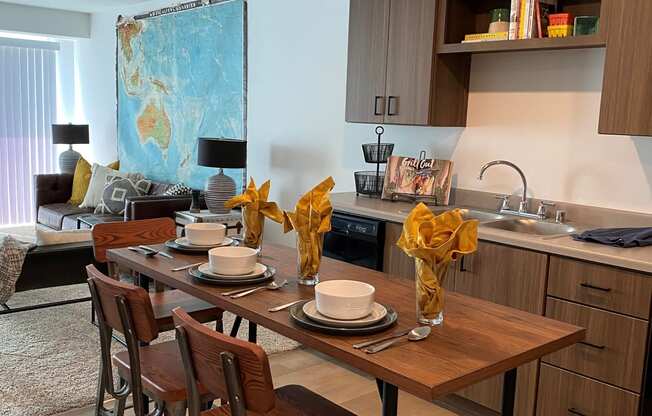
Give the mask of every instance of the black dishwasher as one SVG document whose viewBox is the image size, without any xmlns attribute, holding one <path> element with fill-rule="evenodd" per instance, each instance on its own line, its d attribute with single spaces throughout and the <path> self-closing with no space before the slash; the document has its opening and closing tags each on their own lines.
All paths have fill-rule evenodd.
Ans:
<svg viewBox="0 0 652 416">
<path fill-rule="evenodd" d="M 332 215 L 332 230 L 325 235 L 323 255 L 332 258 L 368 268 L 381 271 L 383 267 L 384 231 L 385 222 L 336 212 Z"/>
</svg>

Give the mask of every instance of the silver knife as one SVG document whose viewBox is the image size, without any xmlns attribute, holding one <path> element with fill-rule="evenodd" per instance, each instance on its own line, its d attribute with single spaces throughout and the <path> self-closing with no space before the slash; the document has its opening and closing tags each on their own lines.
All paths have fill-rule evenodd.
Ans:
<svg viewBox="0 0 652 416">
<path fill-rule="evenodd" d="M 200 265 L 204 263 L 200 262 L 199 263 L 195 263 L 186 265 L 184 266 L 173 268 L 172 267 L 171 271 L 176 272 L 186 270 Z"/>
<path fill-rule="evenodd" d="M 139 245 L 139 248 L 153 252 L 163 257 L 165 257 L 169 259 L 174 259 L 174 257 L 173 256 L 169 254 L 153 248 L 149 246 L 145 245 Z"/>
<path fill-rule="evenodd" d="M 411 330 L 411 328 L 408 328 L 380 338 L 368 340 L 354 345 L 353 346 L 354 349 L 359 349 L 376 344 L 382 342 L 401 337 L 407 335 Z"/>
<path fill-rule="evenodd" d="M 249 290 L 257 288 L 255 287 L 248 287 L 244 288 L 241 288 L 225 292 L 222 292 L 221 295 L 226 296 L 234 295 L 239 293 L 248 291 Z M 263 286 L 257 286 L 260 287 L 265 287 Z"/>
<path fill-rule="evenodd" d="M 281 311 L 290 307 L 294 305 L 305 301 L 303 300 L 297 300 L 292 302 L 278 306 L 274 307 L 268 309 L 268 312 L 276 312 Z"/>
</svg>

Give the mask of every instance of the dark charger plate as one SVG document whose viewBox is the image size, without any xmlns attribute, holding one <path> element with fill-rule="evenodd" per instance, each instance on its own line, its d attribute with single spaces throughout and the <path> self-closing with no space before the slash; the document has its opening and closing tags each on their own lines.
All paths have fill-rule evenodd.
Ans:
<svg viewBox="0 0 652 416">
<path fill-rule="evenodd" d="M 303 307 L 309 300 L 293 305 L 289 310 L 290 317 L 296 324 L 304 328 L 318 332 L 333 335 L 342 335 L 349 336 L 368 335 L 384 331 L 397 323 L 398 316 L 397 312 L 387 305 L 384 305 L 387 310 L 387 316 L 382 320 L 369 326 L 356 328 L 339 328 L 326 325 L 311 320 L 303 311 Z"/>
<path fill-rule="evenodd" d="M 230 279 L 222 279 L 203 274 L 199 271 L 197 267 L 192 268 L 188 272 L 190 276 L 203 283 L 222 286 L 240 286 L 257 284 L 266 282 L 272 279 L 276 272 L 276 269 L 270 266 L 267 266 L 267 270 L 263 275 L 256 277 L 240 279 L 228 278 Z"/>
</svg>

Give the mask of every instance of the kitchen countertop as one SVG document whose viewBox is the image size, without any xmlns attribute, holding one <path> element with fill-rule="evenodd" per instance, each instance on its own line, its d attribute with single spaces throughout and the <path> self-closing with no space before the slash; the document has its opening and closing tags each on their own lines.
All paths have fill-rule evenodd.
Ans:
<svg viewBox="0 0 652 416">
<path fill-rule="evenodd" d="M 572 240 L 571 236 L 540 236 L 507 231 L 486 227 L 481 223 L 479 227 L 479 239 L 573 258 L 649 273 L 652 273 L 652 247 L 620 248 Z M 334 210 L 341 212 L 398 223 L 402 223 L 415 204 L 406 202 L 395 202 L 365 197 L 358 197 L 355 193 L 332 193 L 331 200 Z"/>
</svg>

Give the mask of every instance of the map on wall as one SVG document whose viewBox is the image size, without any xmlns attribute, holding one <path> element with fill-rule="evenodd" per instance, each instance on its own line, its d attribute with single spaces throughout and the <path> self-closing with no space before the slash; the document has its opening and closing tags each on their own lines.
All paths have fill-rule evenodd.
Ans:
<svg viewBox="0 0 652 416">
<path fill-rule="evenodd" d="M 246 2 L 242 0 L 220 1 L 213 0 L 192 2 L 151 12 L 140 16 L 119 19 L 117 27 L 117 54 L 118 152 L 122 171 L 143 173 L 148 179 L 171 183 L 182 182 L 196 189 L 204 189 L 207 178 L 217 173 L 217 169 L 197 166 L 197 143 L 199 137 L 246 139 Z M 224 172 L 236 181 L 236 189 L 243 189 L 246 172 L 229 169 Z"/>
</svg>

